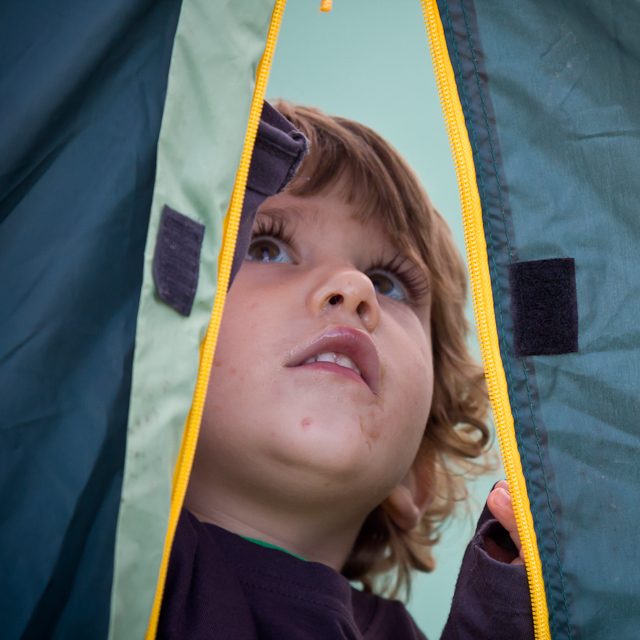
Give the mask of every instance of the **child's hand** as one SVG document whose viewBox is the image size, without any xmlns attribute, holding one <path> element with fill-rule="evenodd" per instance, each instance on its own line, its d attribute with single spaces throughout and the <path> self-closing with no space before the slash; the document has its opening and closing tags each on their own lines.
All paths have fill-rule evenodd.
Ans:
<svg viewBox="0 0 640 640">
<path fill-rule="evenodd" d="M 496 519 L 509 534 L 518 551 L 519 555 L 514 558 L 510 555 L 508 551 L 503 550 L 493 541 L 486 541 L 488 554 L 495 559 L 515 565 L 520 565 L 524 564 L 524 558 L 508 487 L 506 480 L 500 480 L 488 496 L 487 505 L 490 511 Z"/>
</svg>

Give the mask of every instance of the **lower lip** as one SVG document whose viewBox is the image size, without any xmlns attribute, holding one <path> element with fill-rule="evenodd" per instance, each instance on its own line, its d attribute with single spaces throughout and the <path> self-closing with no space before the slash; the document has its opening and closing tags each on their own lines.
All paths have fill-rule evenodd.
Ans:
<svg viewBox="0 0 640 640">
<path fill-rule="evenodd" d="M 313 362 L 294 367 L 298 369 L 307 369 L 335 374 L 355 381 L 368 386 L 362 377 L 353 370 L 339 365 L 335 363 L 327 362 Z"/>
</svg>

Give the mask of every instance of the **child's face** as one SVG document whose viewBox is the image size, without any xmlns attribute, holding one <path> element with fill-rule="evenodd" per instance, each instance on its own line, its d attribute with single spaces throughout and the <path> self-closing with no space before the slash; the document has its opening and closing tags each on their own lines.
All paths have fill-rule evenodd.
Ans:
<svg viewBox="0 0 640 640">
<path fill-rule="evenodd" d="M 353 209 L 333 191 L 303 198 L 284 193 L 268 199 L 259 210 L 249 253 L 228 294 L 213 366 L 193 474 L 216 490 L 252 493 L 263 500 L 288 501 L 312 507 L 326 500 L 360 508 L 364 515 L 378 505 L 404 477 L 415 458 L 429 414 L 433 383 L 428 284 L 422 270 L 401 259 L 379 222 L 364 225 L 353 216 Z"/>
</svg>

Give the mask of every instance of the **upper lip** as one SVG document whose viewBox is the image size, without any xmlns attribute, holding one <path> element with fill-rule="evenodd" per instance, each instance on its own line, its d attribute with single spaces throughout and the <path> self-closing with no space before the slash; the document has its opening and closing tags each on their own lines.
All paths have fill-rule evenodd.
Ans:
<svg viewBox="0 0 640 640">
<path fill-rule="evenodd" d="M 374 394 L 379 395 L 380 389 L 380 360 L 375 346 L 370 336 L 361 330 L 346 326 L 336 326 L 328 329 L 308 344 L 295 351 L 285 366 L 290 367 L 298 367 L 309 358 L 327 352 L 332 352 L 346 355 L 354 361 L 359 369 L 362 377 Z"/>
</svg>

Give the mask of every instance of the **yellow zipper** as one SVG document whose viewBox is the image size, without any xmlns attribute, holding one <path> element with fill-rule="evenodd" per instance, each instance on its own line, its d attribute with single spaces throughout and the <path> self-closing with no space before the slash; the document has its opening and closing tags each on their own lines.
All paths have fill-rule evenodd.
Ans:
<svg viewBox="0 0 640 640">
<path fill-rule="evenodd" d="M 467 259 L 470 276 L 472 296 L 483 363 L 503 462 L 512 497 L 516 520 L 524 554 L 531 595 L 535 635 L 536 639 L 550 639 L 547 604 L 541 566 L 526 487 L 516 440 L 505 375 L 501 360 L 493 304 L 493 299 L 480 200 L 477 187 L 472 151 L 459 98 L 436 0 L 421 0 L 425 23 L 429 37 L 430 48 L 441 102 L 455 166 L 461 202 Z"/>
<path fill-rule="evenodd" d="M 217 290 L 210 323 L 200 351 L 200 361 L 193 401 L 183 435 L 180 451 L 174 472 L 172 496 L 169 521 L 154 601 L 145 639 L 154 640 L 156 636 L 170 553 L 178 521 L 185 497 L 198 437 L 210 374 L 229 282 L 250 164 L 273 57 L 285 7 L 287 0 L 276 0 L 268 33 L 265 50 L 258 67 L 256 81 L 243 150 L 224 226 L 224 238 L 219 261 Z"/>
</svg>

